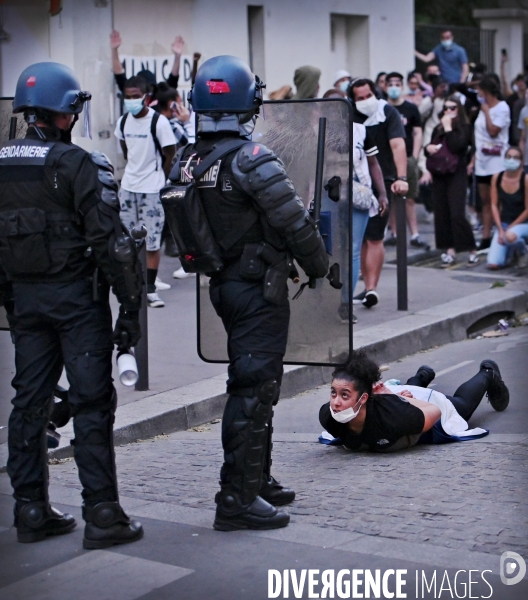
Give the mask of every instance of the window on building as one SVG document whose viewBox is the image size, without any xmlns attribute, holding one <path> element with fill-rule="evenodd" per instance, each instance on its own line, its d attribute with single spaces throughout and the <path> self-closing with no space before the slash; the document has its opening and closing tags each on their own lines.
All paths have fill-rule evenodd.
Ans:
<svg viewBox="0 0 528 600">
<path fill-rule="evenodd" d="M 367 76 L 370 72 L 369 31 L 369 16 L 363 16 L 336 14 L 331 14 L 330 19 L 330 34 L 331 48 L 334 69 L 346 69 L 354 76 Z"/>
</svg>

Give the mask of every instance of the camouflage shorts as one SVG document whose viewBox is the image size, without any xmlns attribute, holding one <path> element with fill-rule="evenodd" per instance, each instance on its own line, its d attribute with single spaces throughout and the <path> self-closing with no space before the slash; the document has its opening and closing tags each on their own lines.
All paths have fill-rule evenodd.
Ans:
<svg viewBox="0 0 528 600">
<path fill-rule="evenodd" d="M 119 192 L 120 208 L 120 215 L 122 223 L 130 230 L 137 225 L 145 225 L 147 230 L 146 245 L 147 251 L 155 251 L 160 249 L 161 245 L 162 232 L 165 220 L 163 208 L 159 197 L 159 193 L 135 193 L 121 188 Z"/>
</svg>

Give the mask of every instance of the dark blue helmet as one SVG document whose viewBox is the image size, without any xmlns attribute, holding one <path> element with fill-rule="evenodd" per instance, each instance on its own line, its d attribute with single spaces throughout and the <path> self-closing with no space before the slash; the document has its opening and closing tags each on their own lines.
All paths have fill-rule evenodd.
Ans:
<svg viewBox="0 0 528 600">
<path fill-rule="evenodd" d="M 188 99 L 194 112 L 199 113 L 219 112 L 224 113 L 246 113 L 250 111 L 257 112 L 262 102 L 262 90 L 265 86 L 257 76 L 253 74 L 246 63 L 237 57 L 226 55 L 222 55 L 210 59 L 204 62 L 198 70 L 193 88 L 189 91 Z"/>
<path fill-rule="evenodd" d="M 45 109 L 56 112 L 71 114 L 79 114 L 82 110 L 84 102 L 91 99 L 91 93 L 80 91 L 80 85 L 73 71 L 68 67 L 62 64 L 53 62 L 42 62 L 31 65 L 24 70 L 18 80 L 13 105 L 13 112 L 17 113 L 33 108 Z"/>
</svg>

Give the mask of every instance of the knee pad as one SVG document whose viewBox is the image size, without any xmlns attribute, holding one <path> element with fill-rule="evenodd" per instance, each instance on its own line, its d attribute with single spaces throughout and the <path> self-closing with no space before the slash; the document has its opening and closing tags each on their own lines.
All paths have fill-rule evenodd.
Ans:
<svg viewBox="0 0 528 600">
<path fill-rule="evenodd" d="M 256 395 L 252 393 L 239 393 L 236 389 L 255 388 L 259 386 L 264 382 L 275 380 L 280 383 L 283 371 L 282 354 L 262 353 L 250 353 L 236 356 L 231 362 L 229 367 L 228 392 L 243 396 Z"/>
</svg>

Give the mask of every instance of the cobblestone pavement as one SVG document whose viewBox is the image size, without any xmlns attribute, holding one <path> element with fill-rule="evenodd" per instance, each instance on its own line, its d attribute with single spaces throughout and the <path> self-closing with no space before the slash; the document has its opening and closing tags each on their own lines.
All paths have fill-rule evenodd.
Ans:
<svg viewBox="0 0 528 600">
<path fill-rule="evenodd" d="M 281 481 L 297 490 L 297 499 L 288 509 L 294 523 L 310 524 L 329 529 L 472 551 L 497 555 L 512 548 L 528 556 L 528 522 L 526 508 L 528 443 L 470 442 L 438 446 L 423 446 L 393 455 L 352 454 L 344 449 L 317 444 L 312 441 L 274 442 L 274 473 Z M 117 448 L 117 458 L 121 494 L 139 499 L 174 503 L 187 507 L 213 509 L 221 457 L 218 426 L 212 426 L 213 431 L 205 433 L 176 434 Z M 52 478 L 61 485 L 79 488 L 74 462 L 50 466 Z"/>
</svg>

